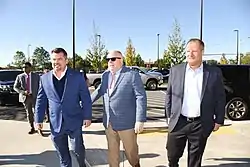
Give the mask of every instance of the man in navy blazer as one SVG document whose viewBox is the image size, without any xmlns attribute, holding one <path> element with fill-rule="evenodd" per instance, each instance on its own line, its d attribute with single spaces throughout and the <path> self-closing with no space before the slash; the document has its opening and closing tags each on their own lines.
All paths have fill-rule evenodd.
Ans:
<svg viewBox="0 0 250 167">
<path fill-rule="evenodd" d="M 108 157 L 109 165 L 113 167 L 119 167 L 119 156 L 120 140 L 122 141 L 125 150 L 126 156 L 129 162 L 132 167 L 140 167 L 138 151 L 137 138 L 136 134 L 142 132 L 144 122 L 146 122 L 146 117 L 147 99 L 145 90 L 139 73 L 128 68 L 123 65 L 123 57 L 121 51 L 112 51 L 107 55 L 108 67 L 109 69 L 103 73 L 100 86 L 92 93 L 91 97 L 93 103 L 102 96 L 104 103 L 103 124 L 106 130 L 106 134 L 108 145 Z"/>
<path fill-rule="evenodd" d="M 90 126 L 92 117 L 92 104 L 89 91 L 85 82 L 85 81 L 80 72 L 77 72 L 67 67 L 68 60 L 67 57 L 67 52 L 62 48 L 57 48 L 52 51 L 51 59 L 52 61 L 53 70 L 41 76 L 40 85 L 38 93 L 36 105 L 35 110 L 35 120 L 38 129 L 42 130 L 42 123 L 44 119 L 46 107 L 48 102 L 49 110 L 50 122 L 51 134 L 51 138 L 59 156 L 61 167 L 72 167 L 72 163 L 70 154 L 68 146 L 68 136 L 70 139 L 73 151 L 75 154 L 80 167 L 85 167 L 85 148 L 83 143 L 82 130 L 83 125 L 86 127 Z"/>
</svg>

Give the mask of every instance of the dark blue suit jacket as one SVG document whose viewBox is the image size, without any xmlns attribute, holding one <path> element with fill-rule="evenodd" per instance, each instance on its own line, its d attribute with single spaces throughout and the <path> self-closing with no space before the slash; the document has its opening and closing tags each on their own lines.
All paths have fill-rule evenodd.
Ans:
<svg viewBox="0 0 250 167">
<path fill-rule="evenodd" d="M 42 123 L 43 121 L 47 104 L 48 99 L 49 106 L 50 120 L 50 124 L 52 134 L 55 133 L 59 133 L 62 127 L 66 130 L 73 131 L 83 126 L 83 120 L 92 120 L 92 104 L 89 91 L 84 78 L 81 73 L 68 68 L 66 75 L 64 90 L 61 100 L 59 97 L 54 86 L 53 81 L 53 75 L 52 71 L 41 76 L 40 83 L 35 109 L 35 123 Z"/>
</svg>

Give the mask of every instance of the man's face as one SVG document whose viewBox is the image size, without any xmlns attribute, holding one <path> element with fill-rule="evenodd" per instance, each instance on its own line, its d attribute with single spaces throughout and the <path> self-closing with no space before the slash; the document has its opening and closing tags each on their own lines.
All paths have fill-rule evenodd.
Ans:
<svg viewBox="0 0 250 167">
<path fill-rule="evenodd" d="M 202 60 L 203 50 L 202 46 L 199 43 L 199 42 L 192 41 L 187 44 L 186 52 L 187 62 L 188 62 L 190 66 L 195 66 L 201 64 Z"/>
<path fill-rule="evenodd" d="M 23 68 L 23 71 L 26 73 L 30 73 L 31 71 L 31 67 L 27 65 L 26 64 Z"/>
<path fill-rule="evenodd" d="M 62 52 L 60 53 L 52 53 L 51 58 L 52 65 L 53 69 L 57 71 L 61 71 L 64 70 L 68 62 L 68 61 L 64 54 Z"/>
<path fill-rule="evenodd" d="M 121 54 L 114 52 L 112 52 L 107 55 L 108 67 L 111 72 L 115 72 L 119 70 L 122 66 L 123 59 Z"/>
</svg>

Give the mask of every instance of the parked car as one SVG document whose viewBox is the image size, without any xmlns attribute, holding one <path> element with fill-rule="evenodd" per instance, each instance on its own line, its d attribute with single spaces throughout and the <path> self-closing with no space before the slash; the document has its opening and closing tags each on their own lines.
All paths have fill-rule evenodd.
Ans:
<svg viewBox="0 0 250 167">
<path fill-rule="evenodd" d="M 157 72 L 153 72 L 149 73 L 140 68 L 136 66 L 129 66 L 127 67 L 133 70 L 138 71 L 141 77 L 143 83 L 146 87 L 147 89 L 152 90 L 156 90 L 160 84 L 161 85 L 163 82 L 163 76 L 162 74 Z M 95 90 L 98 87 L 101 82 L 101 78 L 102 74 L 98 73 L 87 73 L 87 76 L 89 80 L 90 85 L 95 87 Z"/>
<path fill-rule="evenodd" d="M 245 119 L 249 116 L 250 98 L 250 65 L 217 65 L 221 70 L 223 75 L 223 79 L 226 93 L 226 104 L 225 108 L 226 112 L 226 117 L 231 120 L 240 120 Z"/>
<path fill-rule="evenodd" d="M 13 70 L 0 70 L 0 105 L 3 106 L 7 104 L 18 104 L 18 96 L 19 96 L 17 92 L 15 91 L 14 91 L 13 87 L 16 77 L 20 74 L 24 72 L 20 70 L 15 70 L 11 69 Z"/>
<path fill-rule="evenodd" d="M 165 83 L 168 82 L 169 74 L 169 69 L 153 69 L 148 71 L 149 72 L 158 72 L 162 74 L 163 75 L 163 79 Z"/>
</svg>

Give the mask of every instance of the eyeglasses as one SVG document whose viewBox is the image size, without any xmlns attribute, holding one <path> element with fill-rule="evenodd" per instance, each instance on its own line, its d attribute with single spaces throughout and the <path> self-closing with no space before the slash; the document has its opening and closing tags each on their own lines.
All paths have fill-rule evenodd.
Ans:
<svg viewBox="0 0 250 167">
<path fill-rule="evenodd" d="M 111 58 L 106 58 L 107 61 L 111 60 L 112 61 L 116 61 L 116 59 L 122 59 L 119 57 L 113 57 Z"/>
</svg>

